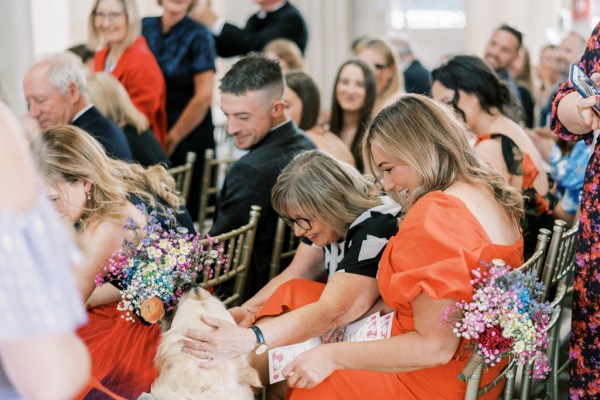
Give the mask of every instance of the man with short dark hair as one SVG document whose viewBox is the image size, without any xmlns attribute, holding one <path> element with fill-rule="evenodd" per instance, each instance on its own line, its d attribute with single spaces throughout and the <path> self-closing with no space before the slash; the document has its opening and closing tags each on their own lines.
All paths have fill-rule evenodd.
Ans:
<svg viewBox="0 0 600 400">
<path fill-rule="evenodd" d="M 114 158 L 126 160 L 132 160 L 132 153 L 126 137 L 116 124 L 104 117 L 89 100 L 87 81 L 83 64 L 74 54 L 66 53 L 53 56 L 34 64 L 26 73 L 23 84 L 25 96 L 30 116 L 36 120 L 41 129 L 45 129 L 62 124 L 71 124 L 85 130 L 101 143 L 108 155 Z"/>
<path fill-rule="evenodd" d="M 262 208 L 243 299 L 249 298 L 269 281 L 269 266 L 278 216 L 271 206 L 271 191 L 281 171 L 299 152 L 316 148 L 314 144 L 285 114 L 283 101 L 284 79 L 278 62 L 256 55 L 251 55 L 237 62 L 225 75 L 221 81 L 221 108 L 227 118 L 227 131 L 234 139 L 237 148 L 250 151 L 231 166 L 228 172 L 218 198 L 215 220 L 210 232 L 213 236 L 235 229 L 247 223 L 251 205 L 258 205 Z"/>
<path fill-rule="evenodd" d="M 489 64 L 499 77 L 508 87 L 516 104 L 515 110 L 509 116 L 519 122 L 526 123 L 527 127 L 531 128 L 533 121 L 533 103 L 529 109 L 525 110 L 523 106 L 523 97 L 533 98 L 527 88 L 523 87 L 519 87 L 509 73 L 509 66 L 519 57 L 519 51 L 523 43 L 523 36 L 521 32 L 513 27 L 504 24 L 494 31 L 486 47 L 484 59 Z"/>
</svg>

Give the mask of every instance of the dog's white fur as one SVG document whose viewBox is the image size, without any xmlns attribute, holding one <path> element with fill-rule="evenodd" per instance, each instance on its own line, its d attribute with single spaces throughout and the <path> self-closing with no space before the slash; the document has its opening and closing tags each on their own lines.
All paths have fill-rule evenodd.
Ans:
<svg viewBox="0 0 600 400">
<path fill-rule="evenodd" d="M 160 374 L 152 385 L 151 394 L 157 400 L 200 400 L 204 399 L 217 400 L 254 400 L 254 395 L 251 387 L 262 387 L 257 371 L 249 365 L 249 358 L 247 354 L 243 354 L 211 368 L 203 368 L 199 366 L 200 360 L 192 355 L 182 352 L 182 345 L 180 341 L 185 338 L 184 333 L 189 329 L 211 331 L 215 329 L 208 326 L 199 318 L 202 314 L 229 321 L 234 323 L 233 318 L 222 303 L 207 291 L 199 287 L 194 287 L 181 298 L 173 320 L 170 329 L 162 334 L 161 342 L 156 355 L 155 362 Z"/>
</svg>

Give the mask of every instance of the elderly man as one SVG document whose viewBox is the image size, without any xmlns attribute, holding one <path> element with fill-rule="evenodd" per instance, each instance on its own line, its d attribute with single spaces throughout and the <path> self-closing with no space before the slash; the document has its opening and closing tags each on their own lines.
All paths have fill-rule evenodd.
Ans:
<svg viewBox="0 0 600 400">
<path fill-rule="evenodd" d="M 132 153 L 124 133 L 111 121 L 105 117 L 90 103 L 86 77 L 83 65 L 73 54 L 59 54 L 43 60 L 33 65 L 26 73 L 23 84 L 25 96 L 30 116 L 37 121 L 41 129 L 46 129 L 50 127 L 62 124 L 72 124 L 88 132 L 103 145 L 108 155 L 114 158 L 126 160 L 132 160 Z"/>
<path fill-rule="evenodd" d="M 245 290 L 244 299 L 249 298 L 269 281 L 269 266 L 278 216 L 273 209 L 271 203 L 271 191 L 281 171 L 299 152 L 315 148 L 314 143 L 285 115 L 283 102 L 284 80 L 278 62 L 256 55 L 252 55 L 238 61 L 224 77 L 221 82 L 221 107 L 227 118 L 228 134 L 234 138 L 236 148 L 250 151 L 233 165 L 228 172 L 218 199 L 215 221 L 210 231 L 210 235 L 220 234 L 239 227 L 246 223 L 251 205 L 258 205 L 262 208 Z"/>
</svg>

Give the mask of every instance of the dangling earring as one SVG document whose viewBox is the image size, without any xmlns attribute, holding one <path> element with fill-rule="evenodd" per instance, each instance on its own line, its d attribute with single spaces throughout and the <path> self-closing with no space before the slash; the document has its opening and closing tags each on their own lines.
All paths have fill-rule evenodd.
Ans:
<svg viewBox="0 0 600 400">
<path fill-rule="evenodd" d="M 91 201 L 91 193 L 89 190 L 88 192 L 86 192 L 88 202 L 89 201 Z"/>
</svg>

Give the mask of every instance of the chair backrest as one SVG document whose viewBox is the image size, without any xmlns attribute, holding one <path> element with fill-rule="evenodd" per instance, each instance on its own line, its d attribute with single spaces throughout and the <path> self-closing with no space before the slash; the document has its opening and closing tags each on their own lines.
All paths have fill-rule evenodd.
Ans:
<svg viewBox="0 0 600 400">
<path fill-rule="evenodd" d="M 188 200 L 193 170 L 196 159 L 196 152 L 188 152 L 186 155 L 186 163 L 180 166 L 174 167 L 166 170 L 171 174 L 175 180 L 176 184 L 176 188 L 180 195 L 187 201 Z"/>
<path fill-rule="evenodd" d="M 577 224 L 566 232 L 566 222 L 557 219 L 553 228 L 553 233 L 544 267 L 542 279 L 546 287 L 546 291 L 543 300 L 552 300 L 550 297 L 557 286 L 574 268 L 578 226 Z"/>
<path fill-rule="evenodd" d="M 224 250 L 228 260 L 224 268 L 220 266 L 215 266 L 210 275 L 206 273 L 200 285 L 206 289 L 214 287 L 230 280 L 235 279 L 235 285 L 233 293 L 221 299 L 225 305 L 230 306 L 239 305 L 242 297 L 247 276 L 247 272 L 252 254 L 257 225 L 261 208 L 255 205 L 251 207 L 249 222 L 241 227 L 233 230 L 213 237 L 213 240 L 218 241 Z M 209 248 L 211 247 L 208 240 L 204 240 L 203 245 Z"/>
<path fill-rule="evenodd" d="M 287 227 L 283 219 L 279 218 L 278 219 L 274 241 L 273 250 L 270 265 L 270 275 L 269 279 L 272 279 L 281 272 L 282 262 L 292 259 L 300 242 L 300 238 L 296 237 L 294 233 L 293 227 Z"/>
<path fill-rule="evenodd" d="M 205 152 L 204 166 L 203 175 L 200 188 L 199 213 L 198 217 L 199 231 L 203 232 L 207 230 L 210 226 L 216 207 L 214 203 L 214 196 L 218 194 L 222 186 L 226 174 L 230 166 L 237 161 L 237 158 L 231 157 L 219 159 L 215 159 L 215 151 L 208 148 Z"/>
<path fill-rule="evenodd" d="M 547 382 L 532 381 L 531 373 L 533 368 L 531 364 L 524 365 L 522 377 L 521 375 L 520 399 L 524 400 L 530 398 L 532 391 L 537 391 L 541 386 L 548 385 L 547 393 L 552 396 L 557 396 L 558 378 L 558 334 L 560 327 L 559 323 L 562 310 L 561 304 L 566 292 L 567 287 L 568 273 L 572 271 L 574 267 L 575 249 L 578 226 L 576 225 L 566 232 L 566 221 L 556 220 L 554 226 L 541 278 L 545 288 L 541 301 L 549 301 L 555 311 L 547 327 L 549 341 L 546 353 L 550 365 L 552 369 Z"/>
<path fill-rule="evenodd" d="M 494 388 L 506 378 L 506 380 L 502 394 L 502 399 L 508 400 L 512 400 L 518 380 L 516 378 L 518 365 L 512 358 L 499 375 L 491 382 L 483 387 L 479 387 L 482 373 L 482 365 L 479 365 L 468 382 L 464 400 L 475 400 Z M 542 228 L 538 234 L 536 247 L 533 255 L 517 268 L 514 269 L 525 273 L 531 270 L 535 270 L 538 278 L 541 279 L 544 262 L 550 240 L 550 231 Z M 502 260 L 493 260 L 492 263 L 503 262 Z"/>
</svg>

